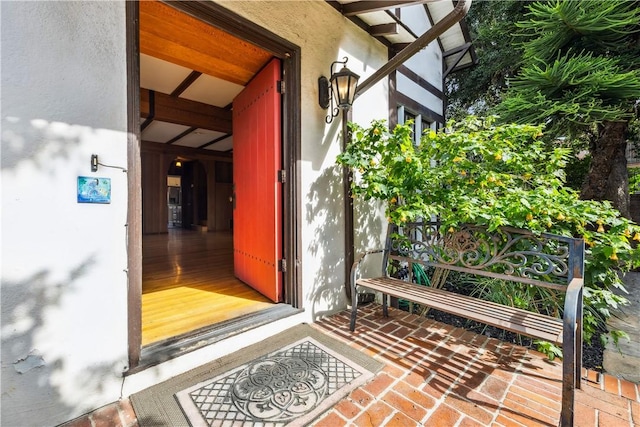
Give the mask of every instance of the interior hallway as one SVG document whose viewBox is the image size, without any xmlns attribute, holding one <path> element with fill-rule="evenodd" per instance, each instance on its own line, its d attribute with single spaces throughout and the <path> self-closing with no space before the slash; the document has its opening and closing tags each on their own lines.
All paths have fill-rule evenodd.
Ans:
<svg viewBox="0 0 640 427">
<path fill-rule="evenodd" d="M 207 327 L 211 325 L 272 307 L 273 303 L 259 293 L 235 278 L 233 262 L 233 236 L 231 231 L 219 232 L 203 232 L 174 228 L 170 228 L 168 233 L 143 235 L 142 329 L 142 342 L 143 346 Z"/>
</svg>

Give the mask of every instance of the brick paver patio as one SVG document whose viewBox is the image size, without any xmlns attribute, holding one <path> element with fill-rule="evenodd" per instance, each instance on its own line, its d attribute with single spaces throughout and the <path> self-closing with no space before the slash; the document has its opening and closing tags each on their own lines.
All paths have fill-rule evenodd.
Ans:
<svg viewBox="0 0 640 427">
<path fill-rule="evenodd" d="M 345 311 L 318 321 L 314 327 L 383 362 L 385 366 L 372 381 L 357 389 L 312 423 L 316 427 L 357 426 L 435 426 L 439 427 L 504 426 L 557 426 L 560 415 L 561 365 L 558 361 L 551 362 L 538 352 L 394 309 L 390 310 L 390 318 L 384 318 L 378 305 L 372 304 L 361 309 L 355 333 L 348 331 L 349 313 Z M 585 370 L 586 379 L 576 397 L 575 426 L 615 427 L 640 425 L 640 391 L 637 384 Z M 126 399 L 70 422 L 64 427 L 95 426 L 136 426 L 135 413 Z"/>
</svg>

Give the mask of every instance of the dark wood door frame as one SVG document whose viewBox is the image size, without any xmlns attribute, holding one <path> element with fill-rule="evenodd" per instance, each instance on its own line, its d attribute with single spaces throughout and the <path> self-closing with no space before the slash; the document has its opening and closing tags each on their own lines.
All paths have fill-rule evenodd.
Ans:
<svg viewBox="0 0 640 427">
<path fill-rule="evenodd" d="M 282 60 L 284 91 L 282 101 L 282 122 L 282 162 L 287 178 L 283 186 L 283 252 L 287 266 L 284 276 L 284 294 L 285 302 L 295 308 L 302 308 L 300 257 L 301 252 L 300 217 L 301 206 L 299 197 L 301 138 L 300 108 L 301 102 L 301 53 L 299 47 L 244 18 L 211 1 L 171 2 L 167 4 L 200 20 L 256 45 Z M 142 276 L 142 208 L 141 179 L 140 86 L 139 10 L 137 2 L 126 2 L 127 69 L 128 157 L 128 213 L 127 217 L 128 281 L 128 366 L 125 371 L 133 372 L 140 362 L 142 329 L 141 320 Z"/>
</svg>

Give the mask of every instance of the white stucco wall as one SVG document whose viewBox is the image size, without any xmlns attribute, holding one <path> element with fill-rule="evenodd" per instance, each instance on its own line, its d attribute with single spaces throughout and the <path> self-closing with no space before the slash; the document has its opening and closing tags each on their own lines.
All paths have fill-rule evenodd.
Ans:
<svg viewBox="0 0 640 427">
<path fill-rule="evenodd" d="M 438 89 L 442 90 L 442 53 L 436 41 L 434 41 L 406 61 L 404 65 L 417 75 Z M 432 111 L 442 116 L 444 113 L 444 105 L 441 98 L 410 79 L 401 73 L 397 73 L 396 78 L 396 88 L 399 92 L 408 96 Z M 404 23 L 418 36 L 420 36 L 427 32 L 431 26 L 424 5 L 420 4 L 403 8 L 401 17 Z M 411 111 L 415 114 L 419 112 Z"/>
<path fill-rule="evenodd" d="M 417 102 L 438 114 L 443 115 L 443 109 L 444 107 L 442 99 L 435 95 L 431 92 L 399 73 L 396 75 L 397 89 L 398 91 L 409 96 Z"/>
<path fill-rule="evenodd" d="M 426 80 L 437 88 L 442 90 L 442 53 L 436 40 L 427 46 L 410 59 L 406 61 L 405 65 L 421 77 Z M 423 5 L 416 5 L 403 8 L 402 21 L 406 24 L 419 36 L 425 33 L 430 27 L 427 15 Z M 438 113 L 441 110 L 434 109 L 430 104 L 424 104 Z"/>
<path fill-rule="evenodd" d="M 98 154 L 102 163 L 126 167 L 126 100 L 125 2 L 0 2 L 2 25 L 2 219 L 2 330 L 2 425 L 55 425 L 166 379 L 300 323 L 345 308 L 344 227 L 341 172 L 334 162 L 341 146 L 339 117 L 330 125 L 325 124 L 326 111 L 317 106 L 319 75 L 328 76 L 331 62 L 348 56 L 348 66 L 364 80 L 387 61 L 387 49 L 323 1 L 224 1 L 222 5 L 301 47 L 302 151 L 299 165 L 304 313 L 242 334 L 122 379 L 120 375 L 127 361 L 127 260 L 126 247 L 127 179 L 123 171 L 101 167 L 97 173 L 90 172 L 90 154 Z M 357 251 L 378 246 L 387 221 L 378 206 L 357 204 L 356 235 Z M 384 79 L 357 99 L 352 112 L 354 121 L 366 126 L 372 119 L 388 118 L 388 79 Z M 111 177 L 112 202 L 104 206 L 76 203 L 77 176 Z"/>
<path fill-rule="evenodd" d="M 126 266 L 125 226 L 127 210 L 127 175 L 120 170 L 102 168 L 96 173 L 90 172 L 90 155 L 95 152 L 105 164 L 126 166 L 125 3 L 107 2 L 1 2 L 2 97 L 1 230 L 1 332 L 2 426 L 55 425 L 119 397 L 122 371 L 127 359 Z M 110 205 L 77 204 L 77 176 L 111 177 L 112 199 Z"/>
</svg>

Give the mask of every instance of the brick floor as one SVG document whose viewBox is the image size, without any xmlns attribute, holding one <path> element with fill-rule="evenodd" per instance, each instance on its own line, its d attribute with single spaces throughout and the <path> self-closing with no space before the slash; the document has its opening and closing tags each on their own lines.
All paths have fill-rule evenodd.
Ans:
<svg viewBox="0 0 640 427">
<path fill-rule="evenodd" d="M 131 403 L 128 399 L 123 399 L 95 410 L 91 413 L 68 422 L 62 425 L 64 427 L 138 427 L 139 425 Z"/>
<path fill-rule="evenodd" d="M 349 313 L 345 311 L 317 322 L 313 327 L 383 362 L 385 366 L 370 382 L 358 388 L 313 422 L 314 427 L 352 426 L 357 427 L 427 426 L 460 427 L 487 426 L 557 426 L 560 414 L 561 364 L 557 361 L 550 362 L 540 353 L 390 308 L 390 318 L 382 317 L 380 306 L 372 304 L 360 310 L 356 332 L 352 333 L 348 330 Z M 582 390 L 577 390 L 574 425 L 578 427 L 640 427 L 640 390 L 636 384 L 605 374 L 584 370 Z M 138 427 L 136 416 L 126 398 L 70 422 L 63 427 Z"/>
</svg>

